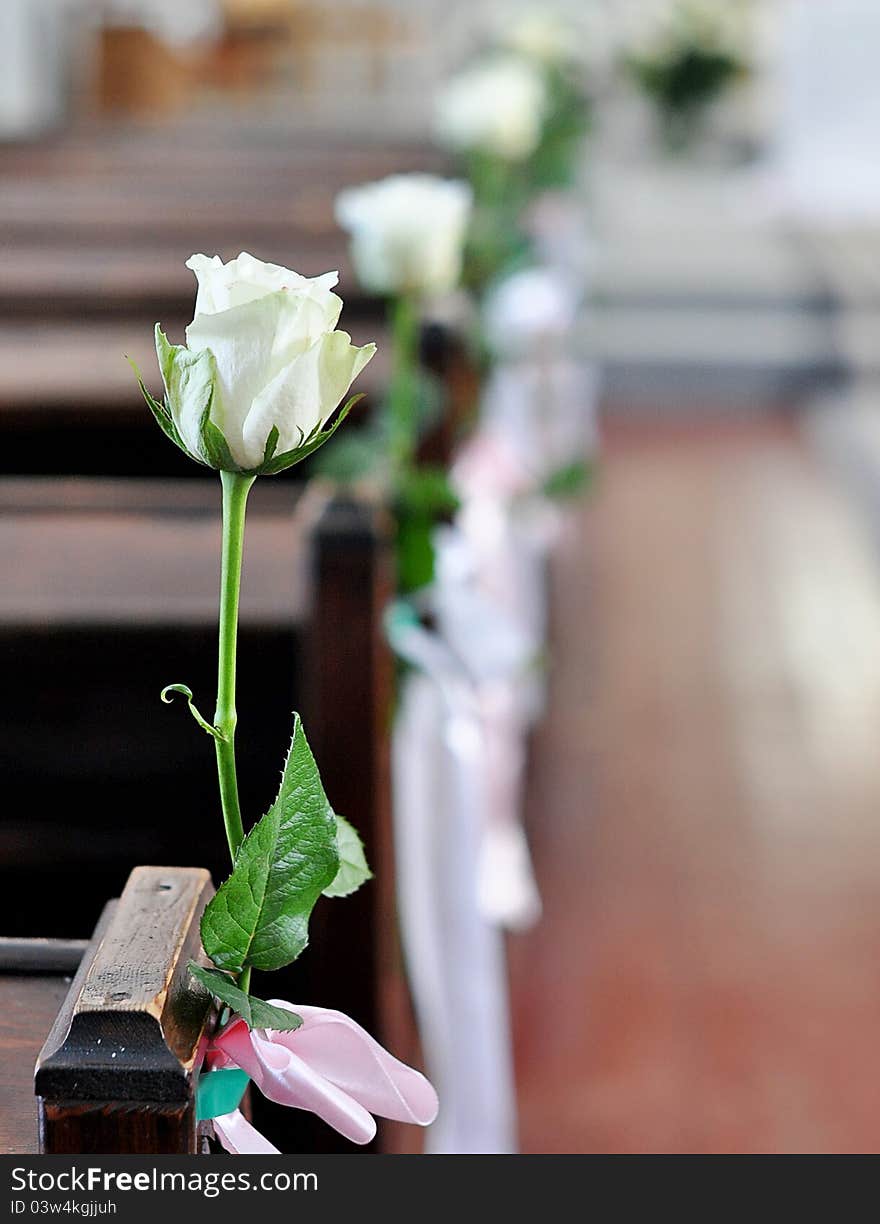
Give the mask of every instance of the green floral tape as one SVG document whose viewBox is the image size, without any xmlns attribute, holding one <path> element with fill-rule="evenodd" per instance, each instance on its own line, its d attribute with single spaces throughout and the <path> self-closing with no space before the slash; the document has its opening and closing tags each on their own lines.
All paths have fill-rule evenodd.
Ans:
<svg viewBox="0 0 880 1224">
<path fill-rule="evenodd" d="M 233 1112 L 238 1108 L 249 1083 L 249 1075 L 238 1069 L 222 1069 L 201 1074 L 197 1083 L 196 1104 L 196 1121 L 204 1121 Z"/>
<path fill-rule="evenodd" d="M 384 613 L 383 619 L 386 636 L 391 645 L 395 648 L 401 634 L 410 629 L 418 627 L 420 623 L 418 614 L 413 606 L 409 601 L 402 599 L 396 599 L 387 606 Z"/>
</svg>

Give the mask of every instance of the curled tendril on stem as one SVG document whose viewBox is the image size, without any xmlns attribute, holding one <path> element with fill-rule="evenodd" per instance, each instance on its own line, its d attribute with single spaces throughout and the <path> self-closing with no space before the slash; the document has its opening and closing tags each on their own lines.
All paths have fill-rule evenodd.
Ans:
<svg viewBox="0 0 880 1224">
<path fill-rule="evenodd" d="M 215 740 L 225 742 L 227 738 L 218 728 L 206 720 L 194 704 L 192 691 L 188 686 L 179 683 L 166 686 L 161 693 L 161 701 L 166 704 L 171 704 L 173 698 L 172 693 L 179 693 L 185 696 L 191 714 L 198 725 L 207 733 L 212 736 Z"/>
</svg>

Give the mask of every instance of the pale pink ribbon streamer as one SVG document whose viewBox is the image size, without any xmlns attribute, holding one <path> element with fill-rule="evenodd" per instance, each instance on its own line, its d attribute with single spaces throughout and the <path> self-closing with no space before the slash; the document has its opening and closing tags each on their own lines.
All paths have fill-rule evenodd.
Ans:
<svg viewBox="0 0 880 1224">
<path fill-rule="evenodd" d="M 373 1114 L 404 1122 L 425 1126 L 434 1121 L 439 1107 L 436 1091 L 424 1076 L 392 1056 L 357 1023 L 338 1011 L 271 1000 L 272 1004 L 295 1012 L 304 1020 L 300 1028 L 292 1032 L 249 1030 L 244 1021 L 236 1017 L 213 1041 L 208 1053 L 208 1066 L 214 1068 L 235 1066 L 246 1072 L 265 1097 L 283 1105 L 312 1111 L 349 1140 L 362 1145 L 371 1141 L 377 1132 Z M 225 1147 L 223 1131 L 233 1144 L 242 1139 L 246 1144 L 253 1140 L 232 1115 L 225 1115 L 218 1134 Z M 235 1150 L 256 1150 L 245 1146 Z"/>
<path fill-rule="evenodd" d="M 236 1109 L 228 1114 L 215 1117 L 212 1121 L 216 1136 L 225 1150 L 231 1154 L 250 1155 L 280 1154 L 279 1150 L 272 1144 Z"/>
<path fill-rule="evenodd" d="M 442 1115 L 426 1136 L 426 1153 L 510 1153 L 516 1151 L 516 1111 L 506 983 L 503 932 L 479 910 L 476 881 L 480 844 L 482 791 L 472 785 L 479 771 L 480 731 L 467 714 L 453 714 L 433 677 L 413 670 L 405 678 L 393 740 L 395 824 L 395 845 L 399 866 L 397 881 L 402 930 L 410 979 L 428 1070 L 443 1099 Z"/>
<path fill-rule="evenodd" d="M 444 1102 L 442 1118 L 427 1134 L 427 1153 L 510 1153 L 516 1151 L 516 1109 L 503 932 L 483 913 L 479 901 L 478 874 L 487 805 L 484 740 L 471 677 L 442 637 L 418 625 L 400 625 L 392 639 L 396 650 L 414 666 L 404 680 L 392 744 L 395 845 L 398 865 L 397 882 L 403 940 L 426 1061 Z"/>
<path fill-rule="evenodd" d="M 504 546 L 495 556 L 459 526 L 439 528 L 435 535 L 437 577 L 433 593 L 437 630 L 452 656 L 464 667 L 461 683 L 468 690 L 465 705 L 461 687 L 448 695 L 451 712 L 461 714 L 468 702 L 481 742 L 478 762 L 462 766 L 479 792 L 480 843 L 478 893 L 485 917 L 512 929 L 525 929 L 539 918 L 541 907 L 522 821 L 522 799 L 527 733 L 535 716 L 543 706 L 544 677 L 538 662 L 542 645 L 540 601 L 543 593 L 542 572 L 521 569 L 517 552 L 504 536 Z M 483 584 L 493 575 L 501 579 L 491 595 Z M 505 589 L 510 598 L 499 598 Z"/>
</svg>

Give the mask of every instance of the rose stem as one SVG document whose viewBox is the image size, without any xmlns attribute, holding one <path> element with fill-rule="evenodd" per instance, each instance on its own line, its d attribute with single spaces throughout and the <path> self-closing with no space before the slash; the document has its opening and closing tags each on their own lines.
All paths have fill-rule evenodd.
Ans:
<svg viewBox="0 0 880 1224">
<path fill-rule="evenodd" d="M 418 316 L 414 303 L 408 295 L 402 294 L 392 303 L 391 320 L 393 351 L 393 375 L 389 395 L 390 445 L 396 479 L 407 472 L 415 456 L 417 436 L 416 405 L 416 375 L 419 335 Z"/>
<path fill-rule="evenodd" d="M 238 790 L 234 743 L 237 718 L 235 699 L 236 679 L 237 638 L 245 514 L 248 494 L 255 477 L 221 470 L 222 494 L 222 549 L 219 626 L 217 702 L 214 723 L 222 738 L 215 739 L 221 805 L 228 844 L 233 866 L 244 835 Z M 249 989 L 250 968 L 241 973 L 240 986 L 245 991 Z"/>
</svg>

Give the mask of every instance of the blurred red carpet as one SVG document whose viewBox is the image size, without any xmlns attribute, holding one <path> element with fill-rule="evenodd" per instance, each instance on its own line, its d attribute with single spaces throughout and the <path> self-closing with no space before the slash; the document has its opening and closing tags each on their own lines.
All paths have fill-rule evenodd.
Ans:
<svg viewBox="0 0 880 1224">
<path fill-rule="evenodd" d="M 787 422 L 765 421 L 736 426 L 616 431 L 607 442 L 603 471 L 592 502 L 579 511 L 554 566 L 554 666 L 549 717 L 536 738 L 528 819 L 547 913 L 535 931 L 511 939 L 512 984 L 524 1152 L 872 1152 L 880 1147 L 880 1097 L 875 1086 L 880 1012 L 880 580 L 867 536 L 830 476 Z"/>
</svg>

